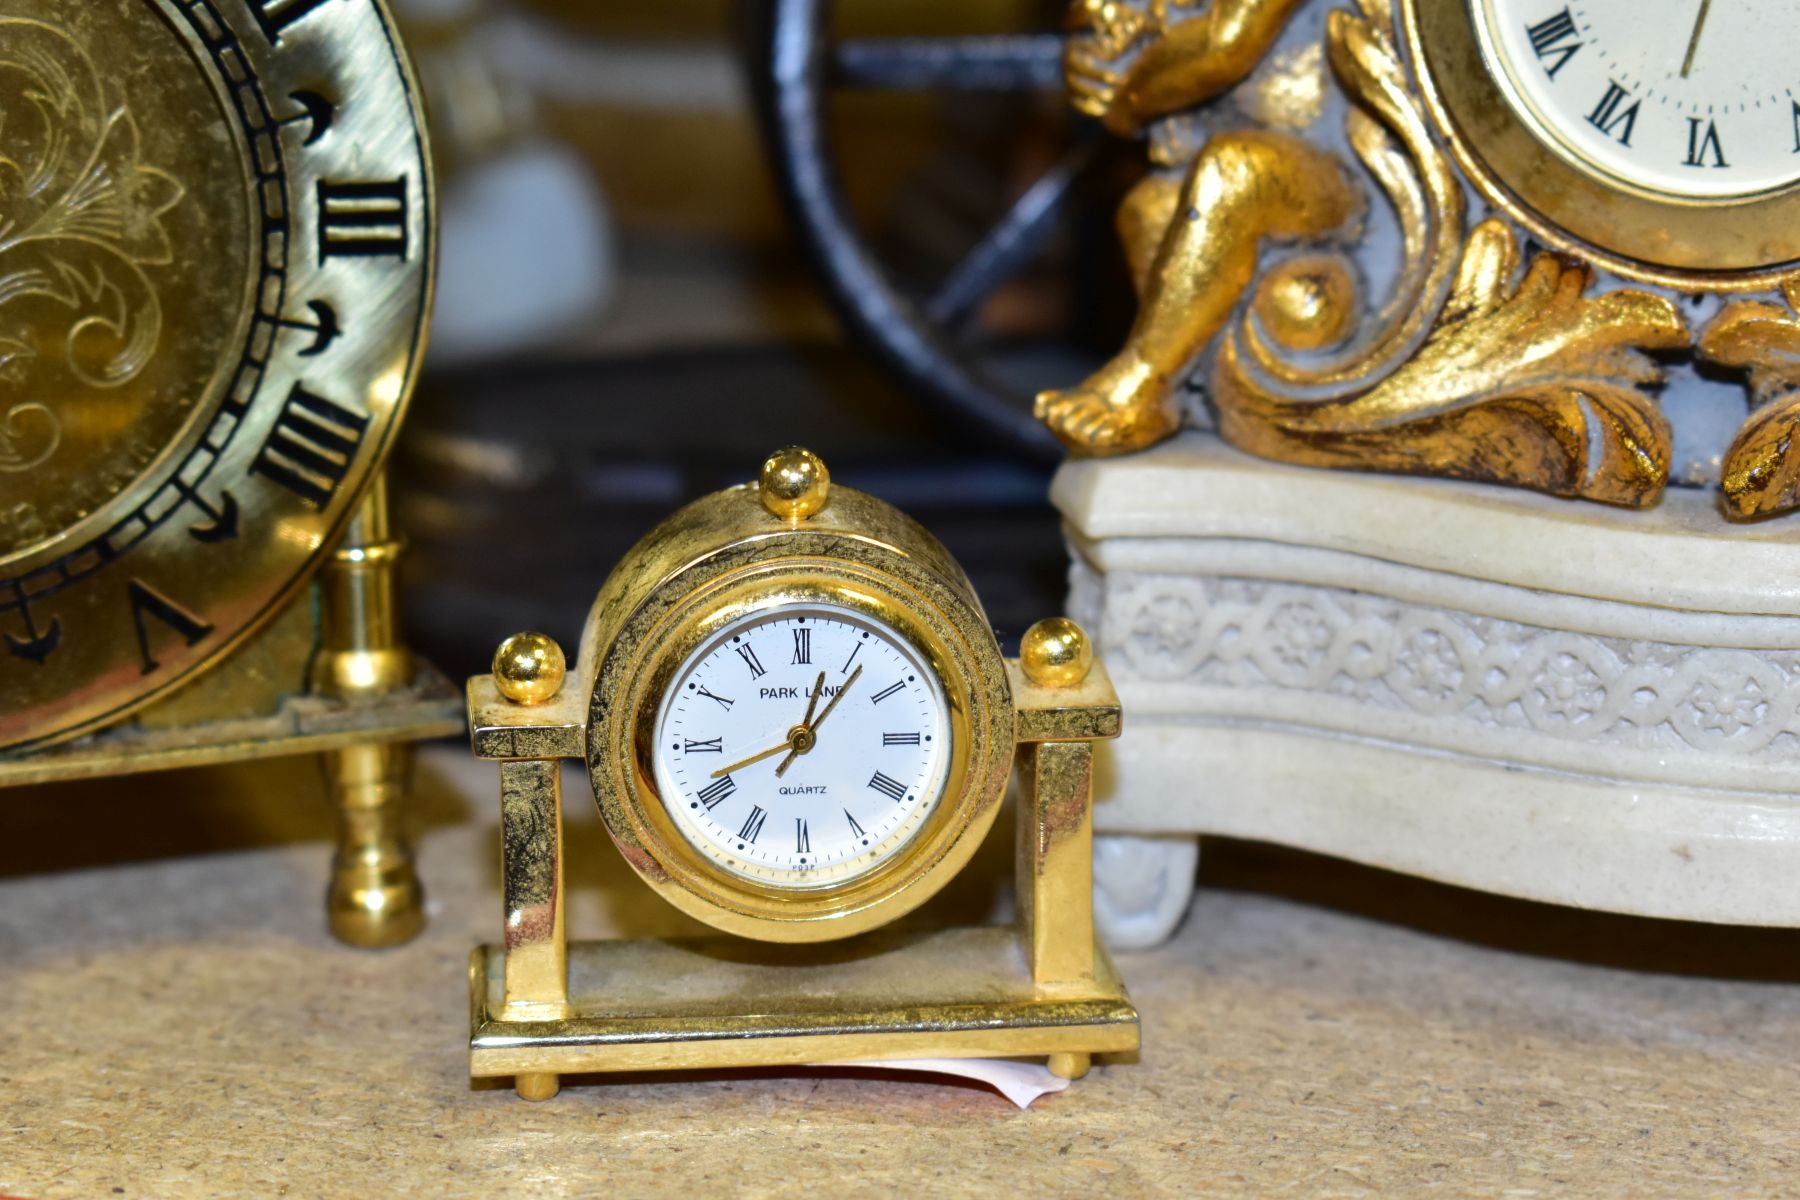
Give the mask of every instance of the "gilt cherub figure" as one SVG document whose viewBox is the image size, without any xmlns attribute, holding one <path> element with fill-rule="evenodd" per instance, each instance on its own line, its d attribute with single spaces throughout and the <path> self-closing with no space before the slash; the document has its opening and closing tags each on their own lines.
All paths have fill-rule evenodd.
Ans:
<svg viewBox="0 0 1800 1200">
<path fill-rule="evenodd" d="M 1072 104 L 1117 135 L 1145 139 L 1151 170 L 1120 205 L 1117 228 L 1139 297 L 1139 314 L 1121 351 L 1083 382 L 1038 396 L 1036 414 L 1076 453 L 1111 456 L 1143 449 L 1173 435 L 1185 420 L 1183 395 L 1198 392 L 1223 438 L 1261 456 L 1302 464 L 1435 475 L 1506 484 L 1633 507 L 1654 503 L 1672 474 L 1672 427 L 1657 399 L 1667 355 L 1689 355 L 1748 372 L 1757 408 L 1722 461 L 1728 512 L 1741 517 L 1800 506 L 1800 473 L 1786 464 L 1787 435 L 1800 418 L 1800 369 L 1783 368 L 1800 344 L 1793 307 L 1757 301 L 1715 304 L 1698 336 L 1669 292 L 1609 283 L 1602 291 L 1593 264 L 1552 252 L 1523 253 L 1517 229 L 1500 214 L 1470 222 L 1474 194 L 1428 118 L 1385 0 L 1361 0 L 1353 9 L 1321 0 L 1076 0 L 1064 64 Z"/>
</svg>

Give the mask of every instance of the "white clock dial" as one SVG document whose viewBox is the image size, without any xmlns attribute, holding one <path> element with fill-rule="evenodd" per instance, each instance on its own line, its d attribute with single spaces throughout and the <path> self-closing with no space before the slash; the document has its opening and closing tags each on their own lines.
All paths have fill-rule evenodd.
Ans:
<svg viewBox="0 0 1800 1200">
<path fill-rule="evenodd" d="M 1800 5 L 1792 0 L 1474 0 L 1486 52 L 1501 68 L 1504 89 L 1544 140 L 1585 169 L 1644 190 L 1680 198 L 1712 199 L 1751 196 L 1800 180 Z"/>
<path fill-rule="evenodd" d="M 677 828 L 700 853 L 734 875 L 777 886 L 813 887 L 844 882 L 880 866 L 908 843 L 935 810 L 945 789 L 952 748 L 948 706 L 940 683 L 919 652 L 895 632 L 846 607 L 812 604 L 770 610 L 729 626 L 695 651 L 676 673 L 657 718 L 654 767 L 658 791 Z M 791 753 L 793 730 L 809 723 L 813 742 L 803 753 Z"/>
</svg>

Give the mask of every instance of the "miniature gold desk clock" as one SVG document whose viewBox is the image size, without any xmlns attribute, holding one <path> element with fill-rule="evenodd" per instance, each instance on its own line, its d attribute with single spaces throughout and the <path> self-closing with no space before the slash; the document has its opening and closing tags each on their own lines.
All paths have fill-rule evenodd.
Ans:
<svg viewBox="0 0 1800 1200">
<path fill-rule="evenodd" d="M 399 549 L 389 535 L 380 467 L 397 431 L 420 364 L 433 284 L 433 181 L 415 82 L 382 0 L 0 0 L 0 786 L 323 751 L 343 830 L 329 898 L 334 931 L 359 945 L 406 939 L 422 921 L 419 887 L 397 823 L 409 760 L 405 740 L 460 730 L 460 706 L 452 685 L 414 667 L 396 631 L 392 576 Z"/>
<path fill-rule="evenodd" d="M 1095 1053 L 1136 1049 L 1138 1017 L 1092 926 L 1091 743 L 1119 732 L 1118 699 L 1078 627 L 1056 618 L 1026 635 L 1021 662 L 1006 662 L 965 575 L 935 538 L 881 500 L 830 484 L 823 463 L 802 449 L 770 457 L 759 482 L 710 495 L 673 515 L 636 546 L 605 582 L 587 620 L 575 673 L 550 638 L 522 633 L 501 647 L 493 674 L 469 681 L 469 714 L 476 755 L 501 763 L 505 944 L 477 949 L 471 963 L 471 1073 L 513 1077 L 520 1096 L 547 1100 L 568 1073 L 936 1057 L 1047 1056 L 1051 1071 L 1079 1077 Z M 728 935 L 717 939 L 565 942 L 559 778 L 560 759 L 584 759 L 605 826 L 629 865 L 670 904 Z M 925 931 L 881 930 L 935 894 L 967 863 L 998 814 L 1016 760 L 1020 769 L 1016 926 Z"/>
</svg>

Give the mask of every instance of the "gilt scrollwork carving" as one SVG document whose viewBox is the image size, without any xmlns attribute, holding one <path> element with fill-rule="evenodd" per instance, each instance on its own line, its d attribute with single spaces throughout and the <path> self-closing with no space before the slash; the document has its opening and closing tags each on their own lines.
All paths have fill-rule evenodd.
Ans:
<svg viewBox="0 0 1800 1200">
<path fill-rule="evenodd" d="M 173 252 L 161 219 L 183 198 L 184 188 L 174 177 L 141 161 L 138 124 L 127 107 L 108 103 L 104 82 L 88 52 L 69 33 L 36 19 L 0 18 L 0 390 L 0 471 L 22 472 L 46 460 L 61 440 L 61 424 L 33 367 L 50 357 L 83 386 L 101 389 L 117 388 L 136 378 L 150 362 L 162 333 L 162 306 L 147 269 L 171 262 Z"/>
<path fill-rule="evenodd" d="M 1592 295 L 1593 274 L 1581 263 L 1548 253 L 1523 261 L 1515 233 L 1498 219 L 1468 225 L 1461 182 L 1432 132 L 1398 52 L 1386 6 L 1368 1 L 1326 16 L 1324 58 L 1347 103 L 1344 135 L 1361 173 L 1309 139 L 1273 126 L 1213 132 L 1185 164 L 1171 162 L 1127 198 L 1118 224 L 1141 291 L 1139 315 L 1122 352 L 1078 387 L 1039 396 L 1037 413 L 1077 453 L 1119 454 L 1150 446 L 1179 427 L 1178 390 L 1190 373 L 1202 372 L 1222 436 L 1246 450 L 1282 461 L 1498 482 L 1628 506 L 1652 503 L 1669 478 L 1670 429 L 1649 390 L 1662 376 L 1650 352 L 1689 346 L 1688 326 L 1669 299 L 1633 288 Z M 1255 71 L 1298 6 L 1295 0 L 1216 0 L 1196 12 L 1177 0 L 1138 8 L 1107 0 L 1076 4 L 1078 31 L 1067 54 L 1073 103 L 1123 133 L 1216 98 Z M 1370 182 L 1397 218 L 1401 263 L 1384 297 L 1371 304 L 1348 250 L 1358 237 Z"/>
<path fill-rule="evenodd" d="M 1782 304 L 1753 300 L 1738 301 L 1724 307 L 1702 332 L 1698 347 L 1701 357 L 1720 366 L 1745 371 L 1753 410 L 1726 453 L 1720 477 L 1728 514 L 1741 519 L 1766 516 L 1800 507 L 1800 457 L 1790 453 L 1800 427 L 1800 286 L 1800 278 L 1789 277 L 1782 285 Z"/>
</svg>

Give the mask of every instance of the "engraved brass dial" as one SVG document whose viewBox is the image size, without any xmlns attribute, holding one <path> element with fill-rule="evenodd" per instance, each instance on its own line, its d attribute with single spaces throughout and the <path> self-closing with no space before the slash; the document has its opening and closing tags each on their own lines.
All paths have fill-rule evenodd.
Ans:
<svg viewBox="0 0 1800 1200">
<path fill-rule="evenodd" d="M 0 699 L 0 748 L 39 744 L 112 722 L 218 660 L 293 594 L 330 546 L 393 437 L 417 372 L 431 295 L 433 185 L 414 81 L 380 0 L 0 0 Z"/>
</svg>

